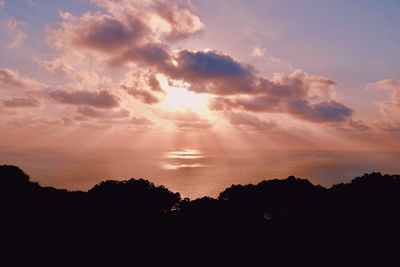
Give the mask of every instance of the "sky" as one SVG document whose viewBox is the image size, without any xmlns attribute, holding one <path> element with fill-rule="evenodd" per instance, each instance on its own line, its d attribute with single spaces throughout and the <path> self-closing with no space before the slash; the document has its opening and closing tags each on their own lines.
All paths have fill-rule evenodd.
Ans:
<svg viewBox="0 0 400 267">
<path fill-rule="evenodd" d="M 77 150 L 95 147 L 125 148 L 182 146 L 187 147 L 231 147 L 291 149 L 399 151 L 400 147 L 400 29 L 400 0 L 371 1 L 285 0 L 273 1 L 205 0 L 181 1 L 151 0 L 140 1 L 126 0 L 0 0 L 0 147 L 12 149 L 33 148 L 62 148 Z"/>
</svg>

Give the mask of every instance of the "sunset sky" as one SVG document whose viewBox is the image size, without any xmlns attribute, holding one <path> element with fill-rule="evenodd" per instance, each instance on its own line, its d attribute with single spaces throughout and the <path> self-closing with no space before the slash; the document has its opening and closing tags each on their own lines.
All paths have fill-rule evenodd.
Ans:
<svg viewBox="0 0 400 267">
<path fill-rule="evenodd" d="M 261 147 L 279 149 L 373 150 L 400 150 L 400 0 L 331 1 L 325 0 L 253 0 L 199 0 L 187 1 L 145 0 L 141 1 L 125 0 L 0 0 L 0 147 L 15 149 L 30 147 L 50 148 L 59 147 L 76 150 L 92 147 L 118 147 L 122 148 L 182 146 L 187 147 Z"/>
</svg>

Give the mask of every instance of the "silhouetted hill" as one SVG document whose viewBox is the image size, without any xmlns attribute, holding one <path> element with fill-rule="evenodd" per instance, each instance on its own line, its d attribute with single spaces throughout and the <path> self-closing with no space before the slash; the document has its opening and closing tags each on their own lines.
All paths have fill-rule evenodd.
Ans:
<svg viewBox="0 0 400 267">
<path fill-rule="evenodd" d="M 334 185 L 330 189 L 311 184 L 308 180 L 291 177 L 284 180 L 273 180 L 263 181 L 256 185 L 233 185 L 221 193 L 217 199 L 206 197 L 194 200 L 182 199 L 179 194 L 145 180 L 111 181 L 102 182 L 86 192 L 64 190 L 41 186 L 29 180 L 29 176 L 17 167 L 4 165 L 0 169 L 1 240 L 4 255 L 45 255 L 44 259 L 75 259 L 79 254 L 90 260 L 88 264 L 105 263 L 105 257 L 114 265 L 119 260 L 135 263 L 145 260 L 147 264 L 161 262 L 189 265 L 194 265 L 212 257 L 221 261 L 222 265 L 238 264 L 243 260 L 246 265 L 265 265 L 260 263 L 299 263 L 305 260 L 324 265 L 321 261 L 343 265 L 365 262 L 372 263 L 375 259 L 381 265 L 388 261 L 399 261 L 396 257 L 399 239 L 400 211 L 400 176 L 374 173 L 355 178 L 350 183 Z M 13 257 L 17 261 L 22 257 Z"/>
</svg>

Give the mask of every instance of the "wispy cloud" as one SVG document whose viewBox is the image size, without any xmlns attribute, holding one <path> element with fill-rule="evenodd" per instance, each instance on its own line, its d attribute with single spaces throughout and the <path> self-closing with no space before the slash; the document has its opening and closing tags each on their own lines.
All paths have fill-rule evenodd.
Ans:
<svg viewBox="0 0 400 267">
<path fill-rule="evenodd" d="M 9 49 L 14 49 L 20 47 L 28 37 L 28 34 L 23 30 L 24 24 L 23 22 L 19 21 L 12 17 L 8 17 L 2 24 L 2 30 L 7 34 L 10 41 L 4 46 Z"/>
</svg>

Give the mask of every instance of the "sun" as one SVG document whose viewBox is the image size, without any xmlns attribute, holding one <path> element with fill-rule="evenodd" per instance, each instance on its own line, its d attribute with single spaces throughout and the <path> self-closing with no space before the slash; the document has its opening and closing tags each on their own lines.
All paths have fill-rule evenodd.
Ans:
<svg viewBox="0 0 400 267">
<path fill-rule="evenodd" d="M 158 75 L 157 77 L 161 86 L 165 92 L 166 96 L 160 104 L 165 108 L 170 110 L 175 111 L 191 110 L 195 112 L 205 114 L 210 110 L 208 108 L 209 96 L 205 94 L 199 94 L 189 91 L 183 84 L 177 85 L 173 85 L 169 84 L 167 78 L 164 76 Z"/>
</svg>

